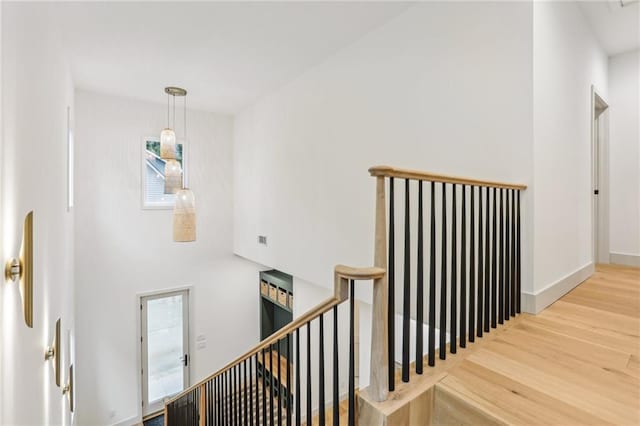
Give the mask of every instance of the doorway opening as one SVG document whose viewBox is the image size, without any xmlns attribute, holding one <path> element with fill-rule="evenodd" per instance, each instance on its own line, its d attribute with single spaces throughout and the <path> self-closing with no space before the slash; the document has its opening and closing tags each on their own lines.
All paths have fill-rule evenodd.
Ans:
<svg viewBox="0 0 640 426">
<path fill-rule="evenodd" d="M 592 191 L 593 231 L 593 258 L 595 263 L 609 263 L 609 136 L 609 122 L 608 105 L 592 85 L 591 91 L 592 107 L 591 133 L 592 151 Z"/>
<path fill-rule="evenodd" d="M 166 400 L 179 393 L 189 386 L 189 366 L 190 362 L 189 351 L 189 290 L 179 290 L 140 297 L 140 305 L 142 380 L 142 412 L 144 416 L 160 411 L 163 407 Z"/>
</svg>

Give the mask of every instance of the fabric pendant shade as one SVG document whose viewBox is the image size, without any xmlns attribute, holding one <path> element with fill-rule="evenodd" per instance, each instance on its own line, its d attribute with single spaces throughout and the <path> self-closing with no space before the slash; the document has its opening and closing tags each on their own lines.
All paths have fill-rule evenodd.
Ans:
<svg viewBox="0 0 640 426">
<path fill-rule="evenodd" d="M 176 136 L 174 131 L 170 128 L 166 128 L 161 131 L 160 150 L 160 157 L 164 159 L 176 159 Z"/>
<path fill-rule="evenodd" d="M 178 192 L 182 187 L 182 168 L 180 164 L 177 160 L 171 159 L 166 161 L 165 167 L 165 171 L 164 194 L 174 194 Z"/>
<path fill-rule="evenodd" d="M 173 215 L 173 238 L 175 242 L 190 242 L 196 240 L 196 222 L 195 199 L 193 192 L 187 188 L 177 191 Z"/>
</svg>

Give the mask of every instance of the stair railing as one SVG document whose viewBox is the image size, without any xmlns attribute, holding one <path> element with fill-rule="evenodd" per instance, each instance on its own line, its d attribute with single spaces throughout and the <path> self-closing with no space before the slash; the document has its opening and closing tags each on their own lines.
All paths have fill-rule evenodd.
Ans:
<svg viewBox="0 0 640 426">
<path fill-rule="evenodd" d="M 455 354 L 458 346 L 462 348 L 517 314 L 521 311 L 521 192 L 527 188 L 523 185 L 463 178 L 384 166 L 376 166 L 369 169 L 371 176 L 376 177 L 376 246 L 375 265 L 386 269 L 388 284 L 374 301 L 374 313 L 377 304 L 386 303 L 387 359 L 388 391 L 395 390 L 396 340 L 396 299 L 402 299 L 401 350 L 401 380 L 406 383 L 410 380 L 411 356 L 415 359 L 415 374 L 423 374 L 424 330 L 427 326 L 427 362 L 430 367 L 435 365 L 436 348 L 440 359 L 446 359 L 448 339 L 449 352 Z M 404 205 L 403 218 L 395 218 L 398 201 Z M 404 197 L 396 192 L 397 180 L 403 181 Z M 369 393 L 377 402 L 385 399 L 382 391 L 378 390 L 375 396 Z M 403 223 L 402 235 L 396 235 L 396 221 Z M 411 336 L 411 321 L 415 321 L 415 336 Z M 388 208 L 388 230 L 384 218 Z M 410 352 L 411 342 L 415 344 L 415 353 Z M 396 287 L 397 278 L 401 279 L 401 286 Z M 388 184 L 388 207 L 385 205 Z"/>
<path fill-rule="evenodd" d="M 355 281 L 372 280 L 379 284 L 385 275 L 385 270 L 379 267 L 357 268 L 338 265 L 335 269 L 334 295 L 325 301 L 277 331 L 252 349 L 212 375 L 195 384 L 165 403 L 164 411 L 165 425 L 194 426 L 233 425 L 301 425 L 304 419 L 310 425 L 315 412 L 320 424 L 324 425 L 327 415 L 325 388 L 324 316 L 332 312 L 333 318 L 332 363 L 332 408 L 330 412 L 335 426 L 340 422 L 340 406 L 338 356 L 338 305 L 349 300 L 349 319 L 348 424 L 352 426 L 356 424 L 354 297 Z M 318 353 L 318 370 L 317 383 L 312 383 L 311 358 L 311 345 L 316 338 Z M 306 357 L 306 387 L 302 390 L 301 383 L 301 355 Z M 312 321 L 318 325 L 319 335 L 315 336 L 311 331 Z M 302 413 L 301 402 L 304 394 L 306 399 L 306 413 Z M 306 348 L 301 346 L 301 334 L 306 336 Z M 317 401 L 317 409 L 313 411 L 313 406 Z"/>
<path fill-rule="evenodd" d="M 349 299 L 350 310 L 348 388 L 348 425 L 356 425 L 354 325 L 354 281 L 374 280 L 373 292 L 370 379 L 366 394 L 373 401 L 384 401 L 395 388 L 396 354 L 395 330 L 396 299 L 402 299 L 401 377 L 403 382 L 410 381 L 410 357 L 415 356 L 415 374 L 423 374 L 425 319 L 427 329 L 427 364 L 434 367 L 436 348 L 440 359 L 446 359 L 448 339 L 449 352 L 453 353 L 513 317 L 521 311 L 521 192 L 527 188 L 523 185 L 456 177 L 385 166 L 376 166 L 369 169 L 376 182 L 374 267 L 355 268 L 338 265 L 335 269 L 334 296 L 299 317 L 217 372 L 180 393 L 165 404 L 165 424 L 201 426 L 234 424 L 251 425 L 300 425 L 302 421 L 311 422 L 314 402 L 319 423 L 325 425 L 324 316 L 333 311 L 333 425 L 339 425 L 340 401 L 338 386 L 338 306 Z M 317 323 L 319 330 L 317 395 L 315 399 L 311 370 L 311 322 Z M 404 203 L 404 234 L 396 236 L 396 198 Z M 301 352 L 307 359 L 307 385 L 301 390 Z M 416 215 L 412 224 L 411 192 L 417 192 Z M 396 194 L 396 180 L 404 180 L 404 198 Z M 306 352 L 300 343 L 300 334 L 307 337 Z M 306 413 L 300 412 L 303 392 L 305 396 Z M 415 337 L 410 335 L 412 320 L 416 323 Z M 402 258 L 395 259 L 398 247 L 402 245 Z M 402 276 L 402 288 L 395 285 L 397 276 Z M 412 339 L 415 343 L 415 354 L 409 352 Z M 424 218 L 428 215 L 429 227 L 427 231 Z M 282 368 L 282 351 L 287 361 Z M 429 197 L 424 196 L 426 185 Z"/>
</svg>

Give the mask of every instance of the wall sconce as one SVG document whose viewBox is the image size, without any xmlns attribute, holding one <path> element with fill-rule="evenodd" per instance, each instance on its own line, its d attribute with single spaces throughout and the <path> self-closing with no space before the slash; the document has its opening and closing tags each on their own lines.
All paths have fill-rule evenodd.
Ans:
<svg viewBox="0 0 640 426">
<path fill-rule="evenodd" d="M 68 381 L 62 389 L 62 395 L 68 395 L 69 401 L 70 411 L 74 413 L 74 382 L 73 363 L 69 367 L 69 374 Z"/>
<path fill-rule="evenodd" d="M 19 258 L 12 258 L 7 261 L 5 267 L 5 280 L 14 282 L 19 280 L 19 284 L 22 301 L 25 323 L 29 328 L 33 328 L 33 210 L 25 217 L 22 240 Z"/>
<path fill-rule="evenodd" d="M 45 354 L 45 362 L 53 358 L 53 365 L 55 377 L 55 382 L 58 387 L 60 387 L 60 372 L 61 366 L 60 347 L 60 324 L 61 320 L 59 318 L 56 322 L 54 339 L 51 346 L 47 347 Z"/>
</svg>

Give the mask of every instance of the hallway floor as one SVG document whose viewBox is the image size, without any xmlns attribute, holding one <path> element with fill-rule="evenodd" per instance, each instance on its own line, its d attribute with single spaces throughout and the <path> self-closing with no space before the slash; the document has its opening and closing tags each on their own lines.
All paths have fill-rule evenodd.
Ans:
<svg viewBox="0 0 640 426">
<path fill-rule="evenodd" d="M 524 315 L 514 324 L 467 356 L 447 373 L 436 387 L 436 424 L 452 416 L 465 423 L 542 424 L 568 425 L 605 424 L 640 424 L 640 269 L 609 265 L 598 265 L 593 276 L 536 316 Z"/>
</svg>

